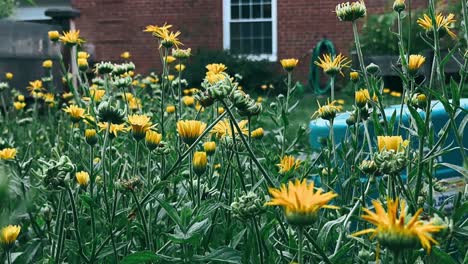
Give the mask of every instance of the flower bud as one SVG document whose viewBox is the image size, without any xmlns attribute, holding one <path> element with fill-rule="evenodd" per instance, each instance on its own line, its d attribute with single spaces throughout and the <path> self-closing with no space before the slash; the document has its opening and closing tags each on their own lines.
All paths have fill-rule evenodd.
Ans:
<svg viewBox="0 0 468 264">
<path fill-rule="evenodd" d="M 60 37 L 60 33 L 57 31 L 49 31 L 48 34 L 49 39 L 54 42 L 58 41 L 59 37 Z"/>
<path fill-rule="evenodd" d="M 210 156 L 214 154 L 216 149 L 216 143 L 212 141 L 208 142 L 206 142 L 203 144 L 204 150 L 209 156 L 210 154 Z"/>
<path fill-rule="evenodd" d="M 263 138 L 264 134 L 264 132 L 263 128 L 258 128 L 254 130 L 251 133 L 251 137 L 255 139 L 259 139 Z"/>
<path fill-rule="evenodd" d="M 405 0 L 395 0 L 393 6 L 393 10 L 398 13 L 399 13 L 405 10 L 406 6 L 405 4 Z"/>
<path fill-rule="evenodd" d="M 203 174 L 206 170 L 207 164 L 207 153 L 203 151 L 198 151 L 194 153 L 193 158 L 192 164 L 194 172 L 198 175 L 199 175 Z"/>
<path fill-rule="evenodd" d="M 42 66 L 43 68 L 48 69 L 52 68 L 53 64 L 52 60 L 45 60 L 44 62 L 43 60 Z"/>
<path fill-rule="evenodd" d="M 97 142 L 97 134 L 95 129 L 86 129 L 85 132 L 85 139 L 86 143 L 90 145 L 91 146 L 95 145 Z"/>
<path fill-rule="evenodd" d="M 77 172 L 75 176 L 77 181 L 80 186 L 85 187 L 88 185 L 90 178 L 89 174 L 88 173 L 84 171 L 79 171 L 81 172 Z"/>
<path fill-rule="evenodd" d="M 354 71 L 352 72 L 350 72 L 350 78 L 355 84 L 359 79 L 359 73 Z"/>
<path fill-rule="evenodd" d="M 89 67 L 87 59 L 83 58 L 78 58 L 77 61 L 78 66 L 79 70 L 84 71 L 86 71 L 88 68 Z"/>
<path fill-rule="evenodd" d="M 373 63 L 370 63 L 370 64 L 366 66 L 366 72 L 368 72 L 368 73 L 373 75 L 377 73 L 380 69 L 381 68 L 377 65 Z"/>
</svg>

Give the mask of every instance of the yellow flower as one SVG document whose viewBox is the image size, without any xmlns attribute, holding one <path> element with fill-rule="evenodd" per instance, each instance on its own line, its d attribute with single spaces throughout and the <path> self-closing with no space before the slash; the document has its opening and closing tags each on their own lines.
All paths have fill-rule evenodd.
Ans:
<svg viewBox="0 0 468 264">
<path fill-rule="evenodd" d="M 69 92 L 66 92 L 62 94 L 62 98 L 66 100 L 69 100 L 73 98 L 73 93 Z"/>
<path fill-rule="evenodd" d="M 20 94 L 17 96 L 17 101 L 22 102 L 26 101 L 25 100 L 25 99 L 24 95 Z"/>
<path fill-rule="evenodd" d="M 194 97 L 190 96 L 184 96 L 182 99 L 183 103 L 187 106 L 193 106 L 195 102 L 195 101 Z"/>
<path fill-rule="evenodd" d="M 393 7 L 394 11 L 398 12 L 399 13 L 403 11 L 406 7 L 405 2 L 405 0 L 395 0 L 393 4 Z"/>
<path fill-rule="evenodd" d="M 176 59 L 175 57 L 169 55 L 169 56 L 166 57 L 165 60 L 167 64 L 169 64 L 173 63 Z"/>
<path fill-rule="evenodd" d="M 166 112 L 169 113 L 174 113 L 176 111 L 176 107 L 174 105 L 170 105 L 166 107 Z"/>
<path fill-rule="evenodd" d="M 449 14 L 448 16 L 444 16 L 440 13 L 436 16 L 436 20 L 435 22 L 436 26 L 436 30 L 442 34 L 446 33 L 453 38 L 456 38 L 456 34 L 451 31 L 451 27 L 456 21 L 454 18 L 454 14 Z M 425 13 L 423 17 L 418 19 L 417 22 L 420 26 L 428 32 L 430 32 L 434 30 L 433 23 L 432 19 L 426 14 Z"/>
<path fill-rule="evenodd" d="M 227 119 L 222 119 L 224 120 L 218 122 L 213 128 L 210 132 L 211 134 L 216 136 L 218 138 L 223 138 L 227 136 L 232 137 L 233 137 L 233 130 L 232 132 L 230 121 Z M 249 124 L 247 120 L 243 120 L 238 123 L 238 125 L 244 135 L 248 135 L 248 130 L 245 125 Z M 238 133 L 235 127 L 234 128 L 235 134 L 237 134 Z"/>
<path fill-rule="evenodd" d="M 322 68 L 325 73 L 329 75 L 333 76 L 339 73 L 343 76 L 344 76 L 342 69 L 350 66 L 351 61 L 350 61 L 340 53 L 335 57 L 333 58 L 331 54 L 325 54 L 324 53 L 323 58 L 319 58 L 319 60 L 315 62 L 316 65 Z"/>
<path fill-rule="evenodd" d="M 179 135 L 184 142 L 188 145 L 192 145 L 199 136 L 203 133 L 206 128 L 206 123 L 200 121 L 194 120 L 181 120 L 177 122 L 177 130 Z"/>
<path fill-rule="evenodd" d="M 217 113 L 220 114 L 224 113 L 225 111 L 226 110 L 222 107 L 218 107 L 217 109 Z"/>
<path fill-rule="evenodd" d="M 130 52 L 126 51 L 122 53 L 121 53 L 120 57 L 127 60 L 130 59 L 131 55 Z"/>
<path fill-rule="evenodd" d="M 56 41 L 60 38 L 60 33 L 57 31 L 49 31 L 48 33 L 48 37 L 51 41 L 55 42 Z"/>
<path fill-rule="evenodd" d="M 86 129 L 85 132 L 85 140 L 88 144 L 92 146 L 96 144 L 97 142 L 97 133 L 95 129 Z"/>
<path fill-rule="evenodd" d="M 378 146 L 379 152 L 385 150 L 389 151 L 392 150 L 396 152 L 400 151 L 404 151 L 405 148 L 409 145 L 409 141 L 407 140 L 403 140 L 402 136 L 378 136 Z"/>
<path fill-rule="evenodd" d="M 77 64 L 80 70 L 83 71 L 87 70 L 89 66 L 87 59 L 83 58 L 78 58 L 77 60 Z"/>
<path fill-rule="evenodd" d="M 103 89 L 90 89 L 90 94 L 94 101 L 96 102 L 100 102 L 104 96 L 105 94 L 105 90 Z"/>
<path fill-rule="evenodd" d="M 322 106 L 318 102 L 319 107 L 317 111 L 313 114 L 312 118 L 318 117 L 326 120 L 330 120 L 335 118 L 338 111 L 339 112 L 342 108 L 342 106 L 338 105 L 337 106 L 337 101 L 331 101 L 333 102 L 328 102 L 328 103 Z"/>
<path fill-rule="evenodd" d="M 131 127 L 133 135 L 136 140 L 140 140 L 144 138 L 147 131 L 151 129 L 154 126 L 150 120 L 150 117 L 146 115 L 138 115 L 134 114 L 136 115 L 129 115 L 128 117 L 128 121 Z"/>
<path fill-rule="evenodd" d="M 312 224 L 316 219 L 319 211 L 321 208 L 332 209 L 337 209 L 339 208 L 328 204 L 331 200 L 337 196 L 337 194 L 331 192 L 323 193 L 323 189 L 314 190 L 314 184 L 313 180 L 309 185 L 306 179 L 301 181 L 297 179 L 294 182 L 289 180 L 288 185 L 282 184 L 280 188 L 269 188 L 269 192 L 272 197 L 272 199 L 264 205 L 271 206 L 279 206 L 283 207 L 287 221 L 293 225 L 303 226 Z"/>
<path fill-rule="evenodd" d="M 421 67 L 424 63 L 425 61 L 425 57 L 421 55 L 411 55 L 409 56 L 408 69 L 411 74 L 415 74 Z"/>
<path fill-rule="evenodd" d="M 163 33 L 162 31 L 161 44 L 161 45 L 167 48 L 170 48 L 174 46 L 177 48 L 181 45 L 183 45 L 183 44 L 178 38 L 178 37 L 181 33 L 179 31 L 175 32 L 164 31 Z"/>
<path fill-rule="evenodd" d="M 77 58 L 80 59 L 88 59 L 90 56 L 87 52 L 83 51 L 81 51 L 77 53 Z"/>
<path fill-rule="evenodd" d="M 158 147 L 161 142 L 162 138 L 162 136 L 161 134 L 156 132 L 157 131 L 147 130 L 145 136 L 145 141 L 147 146 L 150 150 L 154 150 L 157 146 Z"/>
<path fill-rule="evenodd" d="M 211 84 L 214 84 L 225 79 L 227 76 L 227 74 L 223 72 L 220 73 L 208 72 L 207 71 L 205 79 Z"/>
<path fill-rule="evenodd" d="M 129 129 L 125 126 L 124 122 L 123 124 L 115 124 L 111 123 L 109 129 L 109 133 L 114 136 L 117 137 L 119 132 L 123 132 L 124 133 L 128 131 Z M 100 131 L 106 131 L 108 126 L 108 123 L 106 122 L 100 122 L 99 121 L 98 126 L 100 129 Z"/>
<path fill-rule="evenodd" d="M 5 148 L 1 150 L 0 151 L 0 159 L 3 160 L 11 160 L 15 158 L 17 153 L 17 152 L 16 148 Z"/>
<path fill-rule="evenodd" d="M 133 97 L 128 100 L 129 106 L 130 109 L 132 110 L 136 110 L 141 108 L 141 99 L 134 97 Z"/>
<path fill-rule="evenodd" d="M 355 2 L 349 3 L 350 2 L 342 3 L 337 5 L 335 11 L 340 21 L 349 21 L 351 22 L 366 16 L 366 8 L 365 4 L 363 0 L 360 0 Z"/>
<path fill-rule="evenodd" d="M 193 156 L 192 164 L 193 170 L 197 175 L 201 175 L 202 174 L 206 171 L 207 163 L 207 153 L 203 151 L 196 151 Z"/>
<path fill-rule="evenodd" d="M 43 85 L 41 80 L 34 80 L 36 81 L 29 82 L 29 86 L 26 88 L 32 93 L 38 93 L 42 91 L 43 89 Z"/>
<path fill-rule="evenodd" d="M 352 72 L 350 72 L 350 78 L 353 82 L 357 82 L 359 79 L 359 73 L 354 71 Z"/>
<path fill-rule="evenodd" d="M 401 97 L 401 93 L 399 92 L 393 91 L 389 94 L 392 96 L 397 97 Z"/>
<path fill-rule="evenodd" d="M 398 213 L 399 201 L 398 199 L 395 200 L 387 199 L 387 213 L 380 202 L 375 200 L 372 202 L 376 211 L 374 212 L 366 208 L 362 208 L 366 214 L 360 217 L 375 226 L 375 228 L 366 229 L 353 234 L 353 236 L 358 236 L 370 233 L 372 234 L 371 238 L 377 237 L 377 240 L 383 245 L 394 251 L 406 249 L 423 246 L 429 254 L 431 248 L 431 244 L 438 244 L 436 240 L 432 237 L 431 233 L 436 233 L 445 228 L 444 226 L 436 225 L 422 221 L 419 217 L 423 210 L 421 207 L 409 221 L 405 209 L 405 202 L 403 199 L 400 204 L 400 213 Z"/>
<path fill-rule="evenodd" d="M 13 104 L 15 109 L 17 110 L 21 110 L 21 109 L 25 108 L 26 104 L 25 102 L 21 102 L 17 101 L 19 102 L 14 102 Z"/>
<path fill-rule="evenodd" d="M 293 156 L 286 155 L 284 156 L 283 156 L 279 164 L 277 164 L 275 165 L 279 167 L 279 173 L 281 174 L 285 174 L 291 171 L 293 171 L 299 168 L 301 162 L 300 160 L 296 160 Z"/>
<path fill-rule="evenodd" d="M 14 75 L 10 72 L 6 72 L 8 73 L 5 73 L 5 77 L 8 81 L 9 80 L 13 79 Z"/>
<path fill-rule="evenodd" d="M 51 93 L 48 93 L 44 95 L 43 98 L 45 102 L 49 107 L 53 107 L 55 104 L 55 95 Z"/>
<path fill-rule="evenodd" d="M 281 66 L 282 64 L 283 69 L 289 72 L 293 70 L 297 65 L 299 61 L 300 60 L 293 58 L 289 58 L 291 59 L 284 59 L 280 60 Z"/>
<path fill-rule="evenodd" d="M 2 228 L 1 231 L 1 237 L 0 242 L 4 245 L 9 246 L 13 245 L 17 238 L 21 230 L 21 227 L 18 225 L 9 225 L 7 226 Z"/>
<path fill-rule="evenodd" d="M 336 100 L 338 104 L 343 105 L 345 104 L 345 101 L 343 99 L 339 99 L 337 100 Z"/>
<path fill-rule="evenodd" d="M 168 75 L 167 78 L 167 80 L 172 81 L 176 78 L 175 77 L 174 75 Z"/>
<path fill-rule="evenodd" d="M 383 91 L 383 93 L 390 93 L 391 89 L 390 91 L 390 88 L 384 88 Z"/>
<path fill-rule="evenodd" d="M 80 171 L 75 174 L 76 179 L 79 185 L 85 187 L 88 185 L 90 178 L 89 174 L 88 173 L 84 171 Z"/>
<path fill-rule="evenodd" d="M 67 113 L 70 117 L 73 122 L 77 122 L 84 118 L 85 114 L 85 109 L 82 108 L 77 106 L 78 105 L 71 105 L 62 110 Z"/>
<path fill-rule="evenodd" d="M 85 42 L 81 37 L 80 39 L 80 31 L 78 30 L 71 30 L 67 32 L 63 32 L 63 35 L 59 37 L 60 41 L 63 43 L 71 46 L 76 45 L 80 45 Z"/>
<path fill-rule="evenodd" d="M 178 72 L 184 71 L 186 67 L 184 64 L 178 64 L 174 66 L 174 69 Z"/>
<path fill-rule="evenodd" d="M 53 64 L 52 60 L 45 60 L 44 62 L 43 60 L 42 67 L 48 69 L 52 68 Z"/>
<path fill-rule="evenodd" d="M 216 143 L 213 141 L 208 141 L 210 142 L 206 142 L 203 144 L 204 150 L 208 155 L 210 155 L 214 154 L 214 153 L 216 149 Z"/>
<path fill-rule="evenodd" d="M 263 97 L 262 96 L 258 96 L 256 102 L 258 103 L 262 103 L 263 101 Z"/>
<path fill-rule="evenodd" d="M 263 128 L 258 128 L 254 130 L 251 133 L 251 137 L 255 139 L 259 139 L 263 138 L 264 134 L 264 132 Z"/>
<path fill-rule="evenodd" d="M 360 107 L 361 107 L 365 106 L 370 99 L 371 97 L 368 90 L 366 89 L 362 89 L 355 92 L 355 96 L 356 104 Z M 373 101 L 377 101 L 378 99 L 376 95 L 374 93 L 373 100 Z"/>
<path fill-rule="evenodd" d="M 206 70 L 207 68 L 208 72 L 211 72 L 217 74 L 224 72 L 228 69 L 227 68 L 224 64 L 218 63 L 211 63 L 213 64 L 209 64 L 206 66 Z"/>
</svg>

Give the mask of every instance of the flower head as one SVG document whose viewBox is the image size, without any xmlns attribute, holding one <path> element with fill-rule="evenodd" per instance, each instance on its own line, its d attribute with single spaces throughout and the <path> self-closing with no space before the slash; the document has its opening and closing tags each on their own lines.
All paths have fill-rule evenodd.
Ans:
<svg viewBox="0 0 468 264">
<path fill-rule="evenodd" d="M 356 104 L 360 107 L 364 107 L 371 99 L 371 97 L 369 91 L 366 89 L 362 89 L 355 92 L 355 96 Z M 372 98 L 373 101 L 377 101 L 378 99 L 376 95 L 374 93 L 374 96 Z"/>
<path fill-rule="evenodd" d="M 437 244 L 437 241 L 432 237 L 431 233 L 436 233 L 445 228 L 444 226 L 436 225 L 422 221 L 419 217 L 423 210 L 422 208 L 417 211 L 414 216 L 409 219 L 405 210 L 405 201 L 387 199 L 387 213 L 380 202 L 375 200 L 372 202 L 376 211 L 374 212 L 366 208 L 362 208 L 366 214 L 361 217 L 363 219 L 375 226 L 375 228 L 366 229 L 353 234 L 353 236 L 357 236 L 370 233 L 372 234 L 371 238 L 377 237 L 377 240 L 383 245 L 393 250 L 399 250 L 423 246 L 429 253 L 431 249 L 431 244 Z M 398 214 L 398 208 L 400 204 L 400 211 Z"/>
<path fill-rule="evenodd" d="M 207 163 L 207 153 L 203 151 L 196 151 L 193 156 L 192 165 L 194 171 L 197 175 L 201 175 L 202 174 L 206 171 Z"/>
<path fill-rule="evenodd" d="M 43 91 L 43 84 L 41 80 L 37 80 L 29 82 L 29 86 L 27 88 L 31 93 L 31 94 L 35 93 L 39 93 Z"/>
<path fill-rule="evenodd" d="M 86 129 L 85 132 L 85 139 L 86 143 L 87 143 L 92 146 L 96 144 L 97 142 L 97 133 L 95 129 Z"/>
<path fill-rule="evenodd" d="M 350 65 L 351 61 L 350 61 L 345 57 L 341 54 L 338 54 L 335 58 L 334 56 L 333 58 L 331 54 L 324 54 L 323 57 L 318 59 L 320 60 L 315 62 L 316 65 L 322 68 L 325 73 L 331 76 L 333 76 L 339 73 L 344 76 L 342 69 L 346 67 L 350 67 Z"/>
<path fill-rule="evenodd" d="M 75 173 L 75 177 L 79 185 L 85 187 L 88 185 L 90 178 L 88 172 L 82 171 Z"/>
<path fill-rule="evenodd" d="M 2 228 L 0 232 L 1 237 L 0 238 L 0 243 L 7 247 L 13 245 L 17 238 L 21 230 L 21 227 L 18 225 L 9 225 L 7 226 Z"/>
<path fill-rule="evenodd" d="M 57 31 L 48 31 L 48 37 L 51 41 L 56 42 L 58 39 L 59 41 L 60 36 L 60 33 Z"/>
<path fill-rule="evenodd" d="M 431 32 L 435 30 L 442 34 L 448 34 L 451 38 L 456 38 L 456 34 L 451 31 L 451 29 L 452 25 L 456 22 L 454 14 L 449 14 L 448 16 L 444 16 L 440 13 L 436 15 L 435 22 L 434 24 L 433 20 L 426 14 L 424 14 L 423 17 L 418 19 L 417 22 L 422 28 L 426 30 L 426 32 Z M 435 23 L 435 27 L 434 29 L 434 25 Z"/>
<path fill-rule="evenodd" d="M 203 133 L 206 128 L 206 123 L 196 120 L 181 120 L 177 122 L 177 130 L 182 140 L 188 145 L 192 145 L 199 136 Z"/>
<path fill-rule="evenodd" d="M 70 46 L 79 45 L 80 45 L 85 42 L 81 37 L 80 39 L 80 31 L 78 30 L 71 30 L 67 32 L 63 32 L 63 35 L 59 37 L 60 41 L 65 44 Z"/>
<path fill-rule="evenodd" d="M 190 48 L 186 49 L 181 49 L 177 48 L 179 49 L 172 49 L 172 56 L 179 59 L 186 59 L 190 57 L 191 55 L 191 50 Z"/>
<path fill-rule="evenodd" d="M 129 129 L 125 126 L 124 122 L 123 124 L 118 124 L 110 123 L 109 128 L 109 134 L 115 137 L 117 137 L 119 132 L 123 132 L 124 133 L 128 131 Z M 106 131 L 108 127 L 108 123 L 106 122 L 100 122 L 99 121 L 98 126 L 100 129 L 100 131 Z"/>
<path fill-rule="evenodd" d="M 269 192 L 273 198 L 264 205 L 271 206 L 282 206 L 284 210 L 286 218 L 290 224 L 302 226 L 312 224 L 315 220 L 317 218 L 318 212 L 321 208 L 334 209 L 338 209 L 338 207 L 329 205 L 328 204 L 331 200 L 337 196 L 337 194 L 331 192 L 323 193 L 323 189 L 314 190 L 314 183 L 313 181 L 309 184 L 306 179 L 301 181 L 297 179 L 294 181 L 289 181 L 288 185 L 282 184 L 280 188 L 269 188 Z"/>
<path fill-rule="evenodd" d="M 16 110 L 20 110 L 26 107 L 26 103 L 24 102 L 16 101 L 18 102 L 14 102 L 13 105 Z"/>
<path fill-rule="evenodd" d="M 190 96 L 185 96 L 182 98 L 182 102 L 183 100 L 184 105 L 189 106 L 193 106 L 195 104 L 195 100 L 194 97 Z"/>
<path fill-rule="evenodd" d="M 359 73 L 354 71 L 350 72 L 350 78 L 353 82 L 357 82 L 359 79 Z"/>
<path fill-rule="evenodd" d="M 3 160 L 11 160 L 15 158 L 17 153 L 17 149 L 15 148 L 5 148 L 1 150 L 0 151 L 0 159 Z"/>
<path fill-rule="evenodd" d="M 174 68 L 177 72 L 181 72 L 185 70 L 186 66 L 183 64 L 178 64 L 174 66 Z"/>
<path fill-rule="evenodd" d="M 317 111 L 313 114 L 312 118 L 318 117 L 326 120 L 330 120 L 335 118 L 337 113 L 342 109 L 342 106 L 338 104 L 337 106 L 337 101 L 331 101 L 333 102 L 328 102 L 328 103 L 322 106 L 318 102 L 319 107 Z"/>
<path fill-rule="evenodd" d="M 223 119 L 216 124 L 210 132 L 211 134 L 216 136 L 218 138 L 223 138 L 227 136 L 232 137 L 233 137 L 234 134 L 231 128 L 231 125 L 229 120 L 227 119 Z M 248 130 L 245 125 L 249 124 L 247 120 L 243 120 L 238 123 L 238 125 L 244 135 L 248 135 Z M 237 135 L 237 131 L 234 126 L 235 135 L 236 133 Z"/>
<path fill-rule="evenodd" d="M 402 151 L 408 146 L 409 142 L 408 140 L 403 140 L 402 136 L 378 136 L 378 146 L 379 152 L 383 152 L 381 151 L 385 150 L 389 151 L 392 150 L 396 152 Z"/>
<path fill-rule="evenodd" d="M 176 58 L 172 56 L 168 55 L 170 56 L 165 57 L 165 62 L 168 64 L 170 64 L 174 62 L 175 60 L 176 62 Z"/>
<path fill-rule="evenodd" d="M 203 144 L 204 150 L 208 155 L 213 155 L 215 153 L 216 147 L 216 143 L 213 141 L 208 141 L 210 142 L 206 142 Z"/>
<path fill-rule="evenodd" d="M 293 58 L 289 58 L 291 59 L 284 59 L 280 60 L 280 62 L 284 70 L 288 71 L 286 72 L 291 72 L 297 65 L 299 61 L 300 60 Z"/>
<path fill-rule="evenodd" d="M 43 60 L 42 66 L 43 68 L 48 69 L 52 68 L 53 64 L 52 60 L 45 60 L 44 62 Z"/>
<path fill-rule="evenodd" d="M 409 73 L 414 74 L 419 70 L 424 63 L 425 61 L 425 57 L 421 55 L 411 55 L 409 56 L 408 69 Z"/>
<path fill-rule="evenodd" d="M 399 13 L 403 11 L 403 9 L 404 11 L 406 7 L 405 3 L 405 0 L 395 0 L 393 4 L 393 8 L 395 12 Z"/>
<path fill-rule="evenodd" d="M 150 117 L 146 115 L 140 115 L 134 114 L 136 115 L 129 115 L 128 118 L 128 123 L 130 124 L 134 138 L 138 140 L 140 140 L 144 138 L 147 131 L 151 129 L 153 126 Z"/>
<path fill-rule="evenodd" d="M 145 140 L 147 147 L 151 150 L 153 150 L 160 145 L 162 139 L 162 135 L 161 134 L 156 132 L 156 131 L 151 130 L 147 130 L 145 136 Z"/>
<path fill-rule="evenodd" d="M 76 105 L 71 105 L 62 110 L 67 113 L 70 117 L 73 122 L 78 122 L 85 117 L 85 109 L 82 108 Z"/>
<path fill-rule="evenodd" d="M 255 139 L 259 139 L 263 138 L 264 134 L 264 129 L 262 128 L 258 128 L 254 130 L 251 133 L 251 137 Z"/>
<path fill-rule="evenodd" d="M 362 18 L 366 16 L 366 8 L 365 4 L 363 0 L 358 0 L 360 1 L 342 3 L 337 5 L 335 9 L 336 14 L 340 21 L 348 21 L 352 22 L 360 18 Z"/>
<path fill-rule="evenodd" d="M 276 166 L 278 166 L 280 175 L 281 174 L 285 174 L 291 171 L 294 171 L 299 168 L 301 161 L 294 158 L 294 156 L 286 155 L 284 156 L 283 156 L 279 164 L 276 164 Z"/>
<path fill-rule="evenodd" d="M 169 113 L 174 113 L 176 109 L 177 108 L 173 105 L 168 105 L 166 108 L 166 112 Z"/>
<path fill-rule="evenodd" d="M 121 52 L 120 57 L 126 60 L 130 59 L 131 55 L 130 52 L 126 51 L 122 53 Z"/>
</svg>

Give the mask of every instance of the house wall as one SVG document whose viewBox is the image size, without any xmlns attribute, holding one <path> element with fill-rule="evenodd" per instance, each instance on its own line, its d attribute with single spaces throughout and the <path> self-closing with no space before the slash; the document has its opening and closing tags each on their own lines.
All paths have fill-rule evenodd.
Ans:
<svg viewBox="0 0 468 264">
<path fill-rule="evenodd" d="M 131 52 L 138 72 L 147 72 L 158 68 L 160 64 L 156 48 L 156 41 L 147 33 L 142 32 L 147 24 L 161 25 L 166 22 L 174 25 L 174 29 L 182 32 L 181 39 L 185 46 L 195 50 L 199 48 L 222 49 L 223 45 L 222 0 L 71 0 L 73 7 L 81 10 L 81 17 L 77 19 L 77 27 L 88 42 L 95 45 L 96 60 L 118 60 L 121 52 L 127 50 Z M 334 42 L 338 52 L 348 53 L 352 40 L 351 23 L 339 22 L 334 12 L 336 4 L 341 0 L 277 0 L 278 26 L 278 59 L 290 57 L 296 57 L 302 59 L 296 73 L 300 80 L 306 81 L 310 62 L 310 52 L 318 41 L 325 37 Z M 366 0 L 369 13 L 383 12 L 391 9 L 392 2 L 388 0 Z M 423 6 L 427 2 L 423 0 L 412 0 L 414 6 Z"/>
</svg>

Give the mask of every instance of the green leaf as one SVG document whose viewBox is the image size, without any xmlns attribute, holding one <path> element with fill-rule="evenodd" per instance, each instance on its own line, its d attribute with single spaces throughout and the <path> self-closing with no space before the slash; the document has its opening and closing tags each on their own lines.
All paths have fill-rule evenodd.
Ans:
<svg viewBox="0 0 468 264">
<path fill-rule="evenodd" d="M 121 263 L 124 264 L 140 264 L 146 262 L 155 261 L 159 260 L 159 258 L 154 252 L 148 251 L 139 251 L 141 252 L 136 252 L 127 256 L 122 259 Z"/>
<path fill-rule="evenodd" d="M 408 105 L 408 109 L 409 109 L 411 115 L 416 122 L 416 123 L 418 130 L 418 134 L 421 136 L 427 134 L 427 132 L 425 126 L 425 122 L 415 108 L 410 105 Z"/>
<path fill-rule="evenodd" d="M 457 264 L 457 261 L 453 259 L 450 255 L 445 252 L 441 250 L 437 247 L 432 247 L 432 250 L 431 257 L 434 257 L 436 261 L 434 263 L 454 264 Z"/>
<path fill-rule="evenodd" d="M 168 203 L 167 202 L 156 197 L 155 198 L 159 204 L 163 207 L 168 215 L 178 226 L 182 228 L 183 226 L 182 222 L 177 212 L 177 210 Z"/>
<path fill-rule="evenodd" d="M 444 166 L 452 169 L 460 173 L 466 180 L 468 177 L 468 171 L 464 168 L 463 167 L 448 163 L 439 163 L 435 165 L 438 166 Z"/>
<path fill-rule="evenodd" d="M 197 255 L 194 256 L 193 259 L 200 262 L 206 263 L 210 261 L 215 261 L 223 263 L 241 263 L 242 259 L 239 251 L 229 247 L 221 247 L 212 252 L 205 256 L 201 256 Z"/>
<path fill-rule="evenodd" d="M 339 225 L 340 224 L 345 220 L 346 216 L 344 215 L 337 219 L 332 221 L 327 222 L 320 231 L 317 239 L 319 243 L 324 245 L 327 242 L 329 234 L 335 226 Z"/>
</svg>

